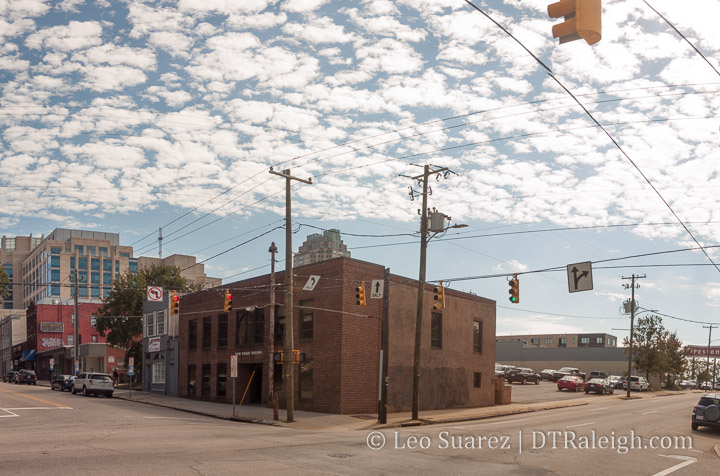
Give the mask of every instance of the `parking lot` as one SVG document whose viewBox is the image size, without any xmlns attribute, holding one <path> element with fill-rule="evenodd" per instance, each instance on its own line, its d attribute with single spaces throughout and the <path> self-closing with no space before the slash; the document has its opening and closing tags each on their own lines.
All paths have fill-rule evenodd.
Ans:
<svg viewBox="0 0 720 476">
<path fill-rule="evenodd" d="M 564 390 L 559 392 L 557 389 L 557 383 L 552 381 L 542 380 L 538 386 L 533 383 L 523 385 L 519 383 L 507 384 L 512 386 L 512 403 L 532 403 L 548 401 L 566 400 L 580 398 L 590 397 L 605 398 L 594 393 L 587 394 L 583 391 L 576 392 Z M 624 394 L 626 390 L 615 389 L 615 395 Z"/>
</svg>

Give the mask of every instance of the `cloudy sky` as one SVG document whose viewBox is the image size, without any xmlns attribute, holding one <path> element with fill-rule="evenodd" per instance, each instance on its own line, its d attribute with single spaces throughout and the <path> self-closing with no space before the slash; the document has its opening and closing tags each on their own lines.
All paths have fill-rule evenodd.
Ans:
<svg viewBox="0 0 720 476">
<path fill-rule="evenodd" d="M 140 255 L 158 256 L 157 228 L 163 227 L 163 255 L 192 254 L 205 261 L 206 273 L 229 282 L 269 272 L 268 243 L 275 241 L 284 257 L 284 179 L 268 173 L 270 166 L 314 182 L 293 186 L 294 250 L 312 232 L 339 227 L 353 257 L 386 265 L 393 273 L 417 278 L 419 249 L 419 199 L 409 199 L 423 165 L 449 168 L 453 174 L 431 179 L 430 205 L 468 227 L 433 238 L 428 249 L 428 280 L 446 280 L 453 287 L 498 301 L 498 333 L 547 332 L 606 332 L 624 338 L 630 321 L 619 309 L 630 294 L 623 276 L 645 275 L 636 294 L 642 308 L 657 310 L 686 343 L 708 344 L 703 322 L 720 322 L 720 270 L 697 249 L 696 239 L 716 263 L 720 263 L 720 185 L 718 151 L 720 133 L 720 51 L 720 1 L 647 0 L 706 57 L 707 62 L 642 0 L 603 1 L 603 40 L 590 47 L 583 40 L 560 45 L 552 37 L 546 0 L 478 1 L 474 4 L 515 36 L 516 41 L 463 0 L 274 0 L 84 1 L 0 0 L 0 230 L 5 236 L 46 234 L 58 227 L 115 232 Z M 593 261 L 594 290 L 568 294 L 567 264 Z M 520 304 L 508 303 L 507 273 L 522 273 Z M 561 86 L 566 87 L 608 132 L 604 133 Z M 557 83 L 523 46 L 552 71 Z"/>
</svg>

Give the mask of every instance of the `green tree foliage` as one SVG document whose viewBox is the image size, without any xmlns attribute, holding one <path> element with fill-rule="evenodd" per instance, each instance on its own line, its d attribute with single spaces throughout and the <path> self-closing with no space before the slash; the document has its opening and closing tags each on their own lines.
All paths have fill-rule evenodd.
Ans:
<svg viewBox="0 0 720 476">
<path fill-rule="evenodd" d="M 4 299 L 10 295 L 10 283 L 9 276 L 7 272 L 4 268 L 0 266 L 0 300 Z"/>
<path fill-rule="evenodd" d="M 147 286 L 156 286 L 163 287 L 165 291 L 175 290 L 183 292 L 200 290 L 201 285 L 190 285 L 185 278 L 180 275 L 180 268 L 172 266 L 158 266 L 152 265 L 138 270 L 137 275 L 128 271 L 119 275 L 113 282 L 113 289 L 105 300 L 103 306 L 99 309 L 96 327 L 101 336 L 106 337 L 108 343 L 114 346 L 126 349 L 126 357 L 134 357 L 138 367 L 142 354 L 142 310 L 143 300 L 147 297 Z"/>
<path fill-rule="evenodd" d="M 688 350 L 683 348 L 683 344 L 679 339 L 676 332 L 668 333 L 661 347 L 661 351 L 664 360 L 663 370 L 667 373 L 668 379 L 667 383 L 669 387 L 674 385 L 672 377 L 680 377 L 684 375 L 687 365 L 687 358 Z"/>
<path fill-rule="evenodd" d="M 663 347 L 665 341 L 668 337 L 668 333 L 662 324 L 662 319 L 654 315 L 640 317 L 635 324 L 633 333 L 634 337 L 633 344 L 633 360 L 637 369 L 641 372 L 645 373 L 647 379 L 651 373 L 656 374 L 662 372 L 662 368 L 664 364 Z M 629 344 L 627 337 L 625 340 L 626 348 Z"/>
</svg>

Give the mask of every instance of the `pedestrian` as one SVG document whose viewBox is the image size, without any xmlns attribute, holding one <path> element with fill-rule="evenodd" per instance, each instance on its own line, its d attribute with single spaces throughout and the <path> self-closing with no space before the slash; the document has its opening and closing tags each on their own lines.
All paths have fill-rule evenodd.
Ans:
<svg viewBox="0 0 720 476">
<path fill-rule="evenodd" d="M 114 386 L 115 387 L 119 386 L 118 385 L 118 374 L 117 369 L 114 368 L 112 373 Z"/>
</svg>

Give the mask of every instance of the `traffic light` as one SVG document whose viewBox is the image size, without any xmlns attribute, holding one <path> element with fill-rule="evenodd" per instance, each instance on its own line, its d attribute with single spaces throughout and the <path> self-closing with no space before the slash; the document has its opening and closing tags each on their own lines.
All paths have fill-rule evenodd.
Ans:
<svg viewBox="0 0 720 476">
<path fill-rule="evenodd" d="M 232 296 L 228 289 L 225 290 L 224 301 L 224 306 L 223 308 L 225 312 L 229 312 L 232 311 Z"/>
<path fill-rule="evenodd" d="M 176 291 L 173 291 L 171 297 L 171 314 L 178 314 L 179 312 L 179 296 L 178 296 Z"/>
<path fill-rule="evenodd" d="M 365 282 L 361 281 L 360 287 L 356 287 L 356 304 L 362 306 L 366 306 L 365 286 Z"/>
<path fill-rule="evenodd" d="M 511 303 L 519 303 L 519 280 L 516 273 L 514 274 L 512 279 L 509 282 L 510 287 L 509 292 L 510 296 L 509 299 Z"/>
<path fill-rule="evenodd" d="M 580 39 L 582 38 L 590 45 L 597 43 L 601 38 L 601 21 L 602 11 L 601 0 L 560 0 L 559 2 L 548 5 L 548 13 L 551 18 L 565 17 L 565 21 L 552 27 L 553 38 L 560 38 L 560 44 Z"/>
<path fill-rule="evenodd" d="M 444 287 L 441 280 L 439 281 L 439 285 L 434 287 L 434 296 L 435 304 L 433 305 L 433 309 L 440 310 L 445 308 L 445 302 Z"/>
</svg>

